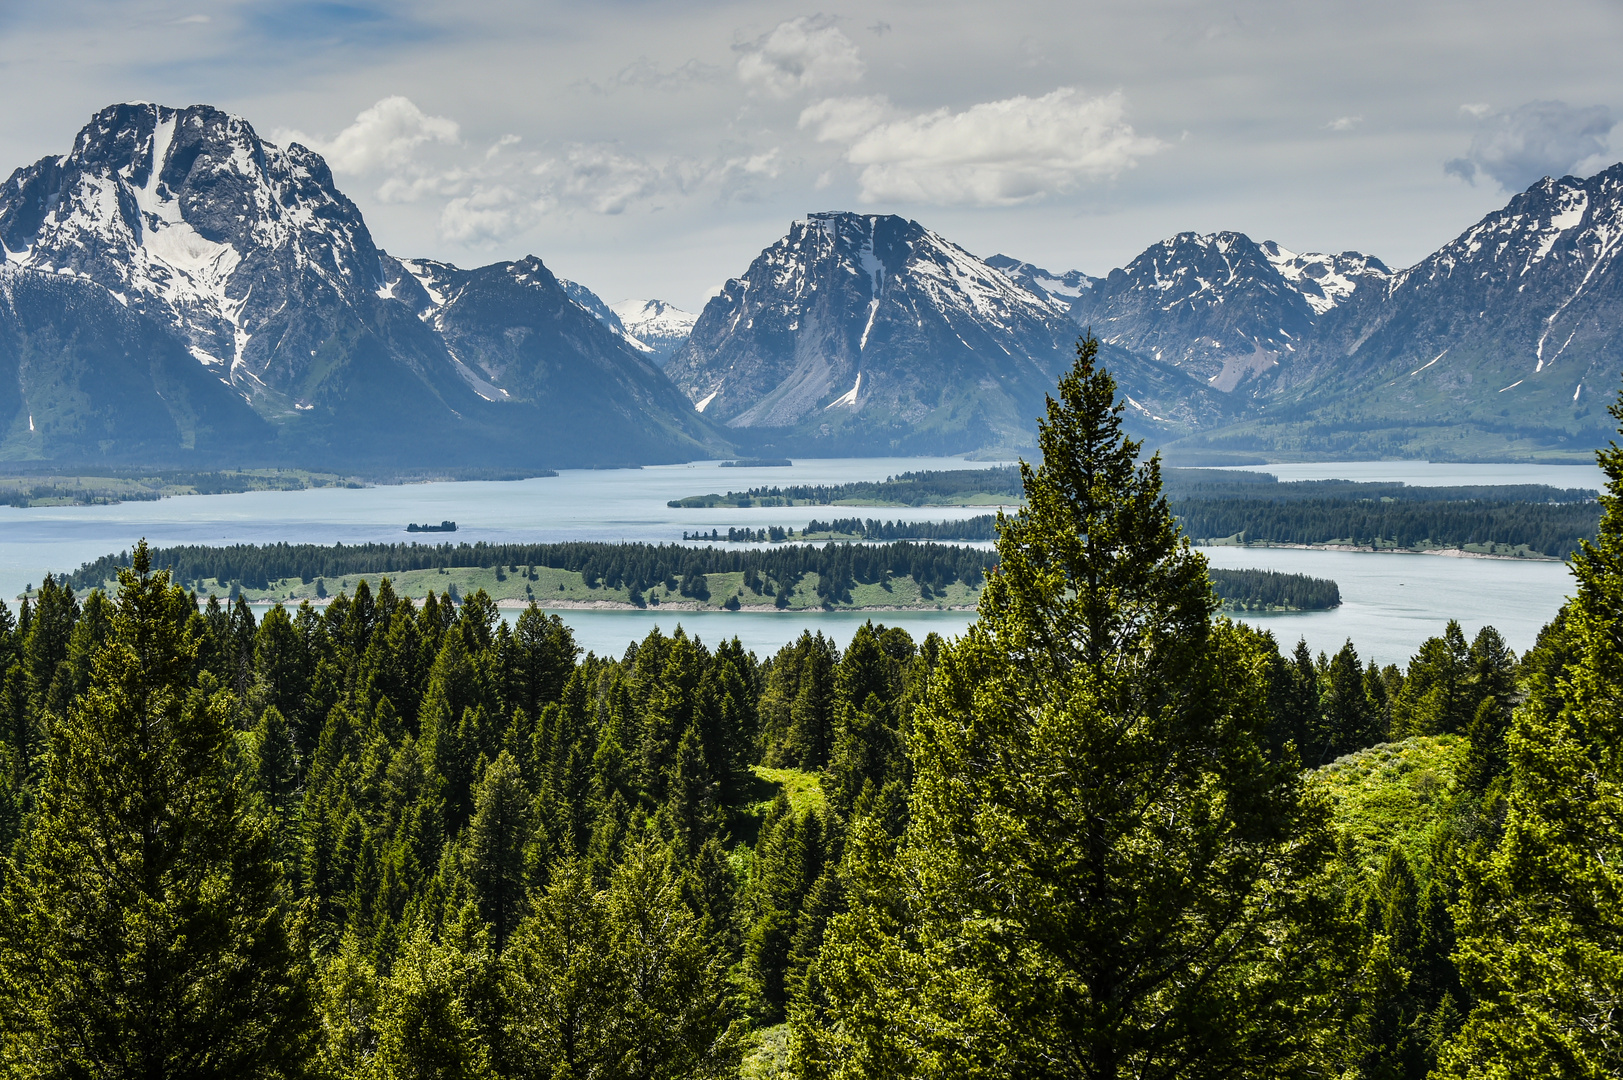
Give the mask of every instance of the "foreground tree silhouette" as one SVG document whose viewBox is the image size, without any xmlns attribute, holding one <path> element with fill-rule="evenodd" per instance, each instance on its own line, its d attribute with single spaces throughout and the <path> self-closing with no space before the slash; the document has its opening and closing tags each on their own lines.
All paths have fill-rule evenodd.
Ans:
<svg viewBox="0 0 1623 1080">
<path fill-rule="evenodd" d="M 5 864 L 0 929 L 0 1048 L 10 1075 L 167 1078 L 268 1077 L 300 1073 L 309 1049 L 310 1018 L 305 974 L 291 939 L 288 897 L 266 819 L 233 760 L 229 695 L 209 692 L 212 676 L 199 677 L 196 641 L 185 630 L 195 604 L 162 573 L 153 574 L 144 542 L 121 579 L 111 638 L 96 657 L 88 689 L 62 717 L 51 718 L 51 742 L 32 829 L 13 863 Z"/>
<path fill-rule="evenodd" d="M 990 577 L 976 625 L 945 654 L 915 720 L 910 823 L 894 853 L 877 820 L 854 821 L 843 871 L 851 910 L 829 922 L 823 951 L 794 1010 L 797 1066 L 813 1076 L 1100 1077 L 1292 1076 L 1314 1068 L 1336 933 L 1316 887 L 1332 852 L 1324 808 L 1302 791 L 1294 759 L 1271 762 L 1265 751 L 1268 652 L 1260 635 L 1219 618 L 1203 560 L 1181 539 L 1161 493 L 1159 460 L 1135 464 L 1140 445 L 1124 437 L 1112 378 L 1096 365 L 1098 343 L 1089 335 L 1040 425 L 1041 467 L 1022 466 L 1027 507 L 1000 525 L 1000 571 Z"/>
<path fill-rule="evenodd" d="M 1457 914 L 1461 935 L 1455 957 L 1463 982 L 1478 1002 L 1461 1032 L 1443 1054 L 1436 1075 L 1461 1078 L 1614 1077 L 1623 1074 L 1623 1029 L 1618 1010 L 1623 990 L 1623 654 L 1623 451 L 1615 441 L 1596 455 L 1609 483 L 1600 500 L 1605 510 L 1594 544 L 1584 543 L 1571 561 L 1578 592 L 1543 634 L 1527 662 L 1526 701 L 1515 713 L 1508 735 L 1508 808 L 1502 841 L 1467 873 Z M 1623 397 L 1609 411 L 1623 422 Z M 1487 741 L 1475 730 L 1472 742 Z"/>
</svg>

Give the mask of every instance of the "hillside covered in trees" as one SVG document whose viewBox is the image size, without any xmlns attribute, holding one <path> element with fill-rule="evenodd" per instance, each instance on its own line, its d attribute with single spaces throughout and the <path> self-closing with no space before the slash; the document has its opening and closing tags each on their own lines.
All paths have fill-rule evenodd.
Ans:
<svg viewBox="0 0 1623 1080">
<path fill-rule="evenodd" d="M 1522 659 L 1489 627 L 1469 637 L 1452 622 L 1401 669 L 1364 663 L 1351 643 L 1327 657 L 1219 617 L 1204 558 L 1181 542 L 1154 463 L 1138 464 L 1089 341 L 1041 427 L 1045 461 L 1000 542 L 975 625 L 954 643 L 867 624 L 843 650 L 810 633 L 771 656 L 656 632 L 616 657 L 581 656 L 564 624 L 532 607 L 509 625 L 484 594 L 413 602 L 361 583 L 322 610 L 199 603 L 137 547 L 113 594 L 78 594 L 53 580 L 0 627 L 0 1066 L 6 1075 L 449 1077 L 1311 1077 L 1603 1076 L 1615 1071 L 1620 841 L 1615 829 L 1623 506 L 1610 494 L 1598 542 L 1574 558 L 1579 594 Z M 1615 491 L 1623 490 L 1623 450 L 1602 455 Z"/>
</svg>

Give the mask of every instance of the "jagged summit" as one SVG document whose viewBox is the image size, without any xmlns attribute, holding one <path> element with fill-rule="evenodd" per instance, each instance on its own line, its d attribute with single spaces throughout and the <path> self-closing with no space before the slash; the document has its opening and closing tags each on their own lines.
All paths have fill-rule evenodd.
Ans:
<svg viewBox="0 0 1623 1080">
<path fill-rule="evenodd" d="M 536 257 L 469 271 L 428 260 L 396 260 L 378 249 L 357 207 L 338 190 L 322 157 L 300 144 L 281 148 L 260 139 L 248 122 L 206 105 L 180 108 L 132 102 L 103 109 L 77 134 L 70 152 L 15 171 L 0 191 L 0 246 L 11 270 L 75 282 L 80 309 L 113 302 L 162 329 L 207 371 L 277 425 L 283 455 L 403 463 L 584 463 L 608 456 L 617 461 L 671 460 L 714 452 L 715 437 L 621 331 L 602 325 Z M 17 361 L 32 341 L 22 330 L 9 348 L 0 341 L 0 381 L 15 377 L 28 399 L 28 379 L 45 377 Z M 54 370 L 77 371 L 75 387 L 94 377 L 95 366 L 64 338 Z M 0 453 L 39 454 L 40 432 L 13 424 Z M 83 447 L 125 445 L 118 439 L 96 438 L 71 409 L 60 414 L 63 433 L 75 424 Z"/>
<path fill-rule="evenodd" d="M 1391 274 L 1379 260 L 1353 251 L 1337 256 L 1294 254 L 1271 240 L 1260 245 L 1241 232 L 1182 233 L 1159 242 L 1073 301 L 1069 313 L 1078 322 L 1092 327 L 1101 339 L 1178 367 L 1226 394 L 1269 374 L 1314 334 L 1318 318 L 1347 300 L 1363 283 L 1384 283 Z"/>
<path fill-rule="evenodd" d="M 266 386 L 287 386 L 311 355 L 313 328 L 299 327 L 296 312 L 329 303 L 353 305 L 381 285 L 379 254 L 357 208 L 335 188 L 330 171 L 319 154 L 295 144 L 284 149 L 261 141 L 247 121 L 202 104 L 178 110 L 154 104 L 123 104 L 101 109 L 79 133 L 70 152 L 15 171 L 0 193 L 0 241 L 12 266 L 85 277 L 178 332 L 192 355 L 250 394 Z"/>
<path fill-rule="evenodd" d="M 649 349 L 649 358 L 662 367 L 688 339 L 698 316 L 661 300 L 626 299 L 608 306 L 630 339 Z"/>
<path fill-rule="evenodd" d="M 1100 282 L 1078 270 L 1071 270 L 1061 274 L 1056 274 L 1028 262 L 1024 262 L 999 253 L 987 259 L 986 263 L 1035 295 L 1049 301 L 1060 313 L 1068 313 L 1072 304 L 1086 292 Z"/>
<path fill-rule="evenodd" d="M 1383 401 L 1390 411 L 1544 430 L 1543 438 L 1599 438 L 1612 427 L 1604 411 L 1623 375 L 1623 274 L 1617 273 L 1623 246 L 1623 163 L 1588 178 L 1544 178 L 1417 264 L 1388 277 L 1379 293 L 1331 325 L 1290 379 L 1293 390 L 1318 403 L 1349 392 L 1350 380 L 1380 382 Z"/>
<path fill-rule="evenodd" d="M 822 212 L 799 220 L 709 303 L 666 372 L 705 415 L 735 428 L 776 431 L 815 447 L 823 439 L 953 450 L 1029 445 L 1044 397 L 1072 358 L 1077 329 L 1054 303 L 918 223 L 892 215 Z M 1185 417 L 1200 389 L 1176 402 L 1144 383 L 1138 399 L 1151 398 L 1156 416 Z"/>
</svg>

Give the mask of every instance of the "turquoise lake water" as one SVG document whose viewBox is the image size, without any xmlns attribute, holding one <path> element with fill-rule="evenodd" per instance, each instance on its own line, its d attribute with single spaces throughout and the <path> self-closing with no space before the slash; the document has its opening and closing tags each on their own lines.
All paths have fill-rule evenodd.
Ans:
<svg viewBox="0 0 1623 1080">
<path fill-rule="evenodd" d="M 906 520 L 949 520 L 984 514 L 989 508 L 806 508 L 677 510 L 664 505 L 673 498 L 763 485 L 878 480 L 906 471 L 987 467 L 987 463 L 950 459 L 804 459 L 789 468 L 733 469 L 711 462 L 630 470 L 568 471 L 554 477 L 512 482 L 467 482 L 187 497 L 109 506 L 23 509 L 0 507 L 0 596 L 13 597 L 48 571 L 69 571 L 106 553 L 126 550 L 142 536 L 156 546 L 176 544 L 402 542 L 407 522 L 458 521 L 454 541 L 547 542 L 574 540 L 676 542 L 685 530 L 776 525 L 801 529 L 809 518 L 854 515 Z M 1330 612 L 1247 617 L 1272 631 L 1287 648 L 1302 636 L 1314 650 L 1334 651 L 1349 637 L 1366 658 L 1402 664 L 1425 638 L 1441 631 L 1449 617 L 1458 618 L 1469 635 L 1485 624 L 1495 625 L 1518 651 L 1528 648 L 1570 590 L 1570 576 L 1563 564 L 1405 555 L 1265 549 L 1203 548 L 1214 566 L 1265 568 L 1332 578 L 1340 584 L 1344 604 Z M 583 647 L 615 656 L 657 624 L 668 633 L 679 622 L 708 642 L 734 636 L 759 653 L 771 652 L 807 628 L 819 629 L 844 644 L 869 614 L 605 611 L 561 611 Z M 1438 465 L 1422 462 L 1377 462 L 1258 467 L 1287 479 L 1341 478 L 1431 484 L 1541 483 L 1598 489 L 1604 478 L 1594 466 Z M 966 612 L 883 612 L 870 616 L 914 633 L 957 634 L 974 615 Z"/>
</svg>

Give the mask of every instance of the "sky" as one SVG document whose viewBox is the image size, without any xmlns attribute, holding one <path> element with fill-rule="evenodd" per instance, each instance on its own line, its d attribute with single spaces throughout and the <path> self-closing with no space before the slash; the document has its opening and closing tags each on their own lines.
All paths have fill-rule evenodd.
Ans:
<svg viewBox="0 0 1623 1080">
<path fill-rule="evenodd" d="M 1623 158 L 1623 4 L 1615 0 L 1301 0 L 970 3 L 953 0 L 814 8 L 799 4 L 637 0 L 392 3 L 262 0 L 199 2 L 0 2 L 0 170 L 64 152 L 93 111 L 120 100 L 213 105 L 244 117 L 270 142 L 299 141 L 323 153 L 382 248 L 402 257 L 436 257 L 468 267 L 532 254 L 607 299 L 659 298 L 693 311 L 807 212 L 838 209 L 906 215 L 982 257 L 1002 252 L 1054 270 L 1103 274 L 1178 231 L 1234 230 L 1299 251 L 1365 250 L 1397 268 L 1415 263 L 1543 175 L 1588 175 Z"/>
</svg>

